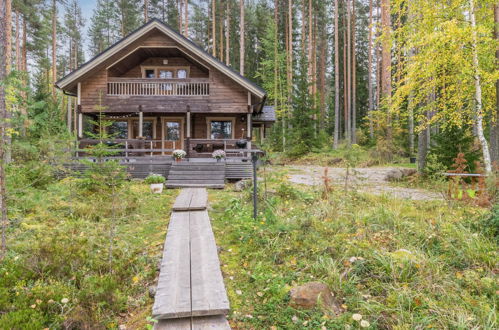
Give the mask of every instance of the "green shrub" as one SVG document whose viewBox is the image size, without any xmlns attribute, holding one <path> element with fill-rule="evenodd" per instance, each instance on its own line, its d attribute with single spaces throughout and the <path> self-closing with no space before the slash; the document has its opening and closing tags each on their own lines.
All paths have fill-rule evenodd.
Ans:
<svg viewBox="0 0 499 330">
<path fill-rule="evenodd" d="M 165 182 L 166 180 L 164 176 L 157 174 L 151 174 L 143 181 L 147 184 L 160 184 Z"/>
</svg>

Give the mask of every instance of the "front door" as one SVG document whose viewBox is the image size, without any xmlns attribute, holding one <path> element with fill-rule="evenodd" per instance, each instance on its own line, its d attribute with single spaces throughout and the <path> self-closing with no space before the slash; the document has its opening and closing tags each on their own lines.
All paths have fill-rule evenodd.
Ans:
<svg viewBox="0 0 499 330">
<path fill-rule="evenodd" d="M 184 137 L 183 139 L 184 122 L 183 118 L 174 118 L 162 117 L 162 139 L 163 149 L 169 149 L 173 150 L 178 149 L 184 149 L 183 143 Z M 163 154 L 171 154 L 171 152 L 163 152 Z"/>
</svg>

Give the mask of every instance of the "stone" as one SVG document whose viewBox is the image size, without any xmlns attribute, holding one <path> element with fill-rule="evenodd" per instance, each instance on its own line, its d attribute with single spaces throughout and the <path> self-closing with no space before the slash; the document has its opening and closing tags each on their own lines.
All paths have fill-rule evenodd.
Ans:
<svg viewBox="0 0 499 330">
<path fill-rule="evenodd" d="M 319 307 L 329 312 L 331 312 L 335 315 L 341 314 L 342 310 L 341 306 L 327 285 L 320 282 L 310 282 L 300 286 L 295 287 L 290 290 L 290 306 L 297 309 L 312 309 L 316 307 Z"/>
<path fill-rule="evenodd" d="M 149 296 L 150 298 L 154 298 L 156 294 L 156 290 L 157 290 L 156 286 L 152 285 L 151 287 L 150 285 L 148 290 Z"/>
<path fill-rule="evenodd" d="M 395 168 L 388 172 L 385 178 L 386 181 L 399 181 L 409 176 L 411 176 L 417 173 L 418 172 L 414 169 L 400 168 Z"/>
<path fill-rule="evenodd" d="M 251 186 L 251 180 L 239 180 L 241 181 L 237 181 L 234 186 L 234 191 L 239 192 L 243 191 L 244 190 L 250 186 Z"/>
</svg>

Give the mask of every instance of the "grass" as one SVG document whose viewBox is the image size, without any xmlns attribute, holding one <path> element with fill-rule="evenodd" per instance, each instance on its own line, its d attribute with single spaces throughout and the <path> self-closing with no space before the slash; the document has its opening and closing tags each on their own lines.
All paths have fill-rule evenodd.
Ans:
<svg viewBox="0 0 499 330">
<path fill-rule="evenodd" d="M 9 253 L 0 268 L 0 329 L 83 328 L 116 328 L 121 324 L 126 324 L 131 328 L 143 328 L 147 326 L 153 300 L 148 295 L 148 287 L 154 284 L 158 265 L 162 252 L 170 207 L 176 192 L 167 191 L 161 195 L 153 195 L 146 184 L 130 182 L 126 183 L 120 198 L 116 229 L 112 252 L 113 258 L 109 260 L 109 241 L 110 215 L 104 211 L 102 196 L 81 193 L 75 186 L 76 180 L 67 179 L 47 185 L 42 189 L 28 189 L 10 198 L 10 211 L 11 227 L 8 233 Z"/>
<path fill-rule="evenodd" d="M 354 193 L 344 194 L 339 186 L 324 199 L 321 189 L 286 184 L 278 173 L 268 179 L 266 199 L 261 191 L 259 220 L 255 221 L 251 218 L 250 192 L 212 191 L 209 196 L 213 207 L 211 214 L 216 237 L 221 249 L 220 258 L 231 305 L 230 321 L 233 328 L 242 329 L 333 329 L 348 326 L 359 328 L 359 322 L 352 319 L 353 313 L 360 313 L 370 324 L 370 328 L 389 328 L 400 329 L 423 328 L 489 329 L 497 328 L 497 309 L 498 295 L 497 276 L 498 244 L 494 238 L 482 231 L 482 220 L 491 216 L 487 210 L 460 204 L 435 201 L 414 202 Z M 289 288 L 311 281 L 320 281 L 328 284 L 343 306 L 345 312 L 337 317 L 319 308 L 306 311 L 289 307 Z"/>
</svg>

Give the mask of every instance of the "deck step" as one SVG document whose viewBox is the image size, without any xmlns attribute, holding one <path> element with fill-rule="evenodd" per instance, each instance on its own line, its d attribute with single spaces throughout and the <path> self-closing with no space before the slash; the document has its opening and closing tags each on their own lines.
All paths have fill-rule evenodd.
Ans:
<svg viewBox="0 0 499 330">
<path fill-rule="evenodd" d="M 166 184 L 167 188 L 203 187 L 218 189 L 223 189 L 225 182 L 225 172 L 226 170 L 225 163 L 209 162 L 175 162 L 171 165 Z"/>
</svg>

